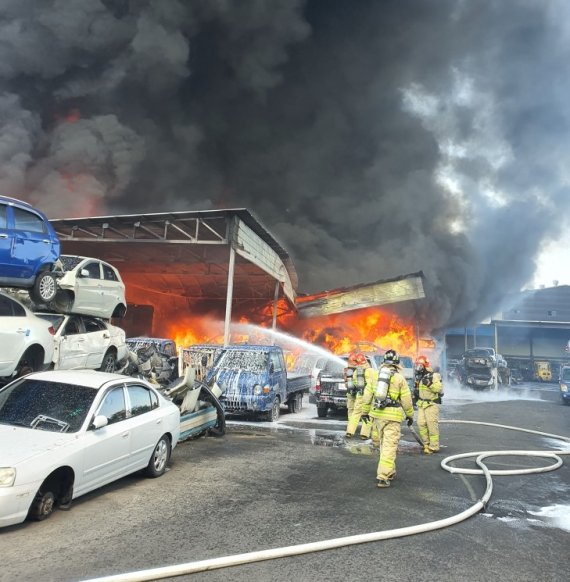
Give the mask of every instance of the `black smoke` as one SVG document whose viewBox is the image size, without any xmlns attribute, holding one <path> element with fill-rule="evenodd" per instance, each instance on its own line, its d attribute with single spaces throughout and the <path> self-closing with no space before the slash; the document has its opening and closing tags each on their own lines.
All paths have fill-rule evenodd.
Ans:
<svg viewBox="0 0 570 582">
<path fill-rule="evenodd" d="M 569 213 L 568 190 L 570 6 L 563 0 L 488 0 L 481 2 L 458 0 L 135 0 L 4 0 L 0 6 L 0 191 L 31 200 L 54 217 L 94 213 L 245 207 L 253 210 L 290 251 L 299 274 L 300 288 L 308 292 L 366 282 L 424 270 L 429 299 L 421 307 L 427 327 L 462 323 L 496 312 L 502 298 L 531 279 L 540 245 L 557 236 Z"/>
</svg>

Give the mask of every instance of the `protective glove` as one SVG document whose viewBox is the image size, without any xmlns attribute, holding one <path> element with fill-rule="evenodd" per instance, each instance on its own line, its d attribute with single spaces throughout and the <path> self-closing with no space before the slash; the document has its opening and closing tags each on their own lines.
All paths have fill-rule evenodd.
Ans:
<svg viewBox="0 0 570 582">
<path fill-rule="evenodd" d="M 412 426 L 413 422 L 413 417 L 408 417 L 407 420 L 407 425 L 408 427 Z"/>
<path fill-rule="evenodd" d="M 367 424 L 368 423 L 370 422 L 370 418 L 369 414 L 362 414 L 361 417 L 362 422 Z"/>
</svg>

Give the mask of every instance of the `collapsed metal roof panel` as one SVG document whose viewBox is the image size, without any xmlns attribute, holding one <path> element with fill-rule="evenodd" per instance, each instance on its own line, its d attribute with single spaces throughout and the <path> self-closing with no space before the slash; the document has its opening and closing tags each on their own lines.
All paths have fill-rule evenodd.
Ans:
<svg viewBox="0 0 570 582">
<path fill-rule="evenodd" d="M 423 272 L 418 272 L 390 279 L 382 280 L 367 284 L 362 284 L 351 287 L 332 290 L 305 297 L 297 297 L 297 308 L 300 315 L 304 317 L 315 317 L 375 306 L 399 303 L 404 301 L 420 299 L 425 297 L 425 292 L 423 286 Z"/>
</svg>

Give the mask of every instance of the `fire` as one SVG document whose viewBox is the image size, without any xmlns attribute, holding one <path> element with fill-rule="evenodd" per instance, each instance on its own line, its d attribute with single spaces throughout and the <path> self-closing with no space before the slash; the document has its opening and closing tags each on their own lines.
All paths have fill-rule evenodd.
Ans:
<svg viewBox="0 0 570 582">
<path fill-rule="evenodd" d="M 356 349 L 363 351 L 394 349 L 405 355 L 416 355 L 416 339 L 413 323 L 404 321 L 392 313 L 372 307 L 338 314 L 302 320 L 283 300 L 278 304 L 277 331 L 286 333 L 314 345 L 325 348 L 336 354 L 344 354 Z M 173 338 L 179 346 L 206 343 L 222 344 L 224 340 L 224 312 L 219 307 L 194 303 L 190 305 L 184 298 L 150 293 L 131 279 L 127 284 L 129 303 L 148 303 L 151 296 L 154 309 L 153 329 L 148 331 L 151 336 Z M 245 313 L 233 308 L 230 343 L 268 344 L 273 340 L 272 336 L 262 330 L 272 328 L 273 318 L 273 301 L 263 308 Z M 292 362 L 302 349 L 283 343 L 286 359 Z M 247 326 L 252 323 L 255 327 Z"/>
<path fill-rule="evenodd" d="M 379 348 L 383 350 L 394 349 L 404 354 L 413 354 L 416 350 L 416 340 L 413 324 L 402 321 L 395 315 L 375 308 L 367 308 L 334 315 L 295 321 L 290 331 L 305 340 L 324 347 L 337 354 L 346 353 L 356 348 L 362 351 L 374 351 Z"/>
</svg>

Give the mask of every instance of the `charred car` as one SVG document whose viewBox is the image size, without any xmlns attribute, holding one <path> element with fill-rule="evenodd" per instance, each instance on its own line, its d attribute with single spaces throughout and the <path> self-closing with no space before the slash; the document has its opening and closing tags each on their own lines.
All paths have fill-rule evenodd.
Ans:
<svg viewBox="0 0 570 582">
<path fill-rule="evenodd" d="M 463 355 L 460 363 L 456 369 L 455 375 L 463 385 L 475 389 L 497 389 L 498 385 L 497 357 L 493 348 L 474 348 L 466 351 Z"/>
</svg>

